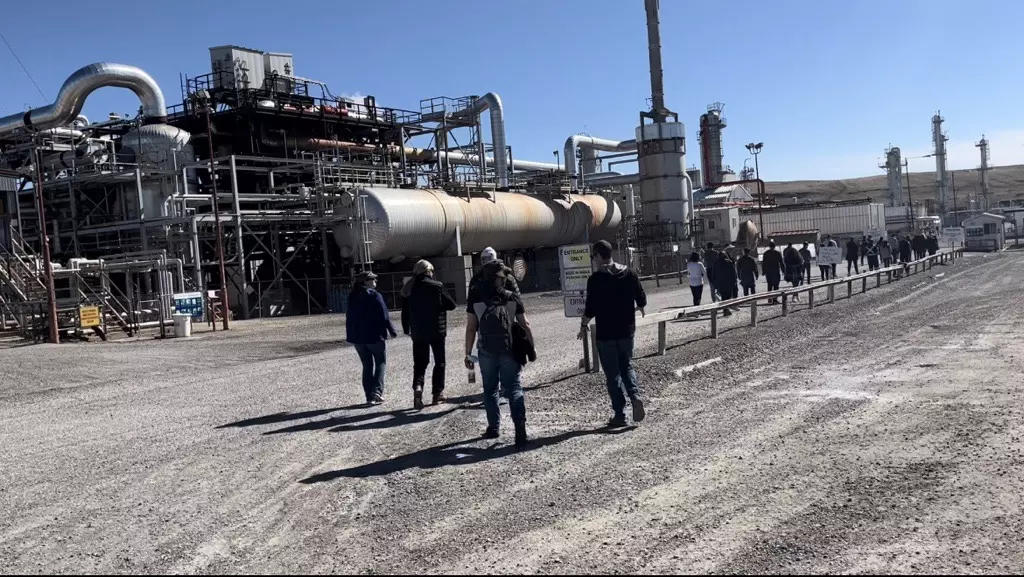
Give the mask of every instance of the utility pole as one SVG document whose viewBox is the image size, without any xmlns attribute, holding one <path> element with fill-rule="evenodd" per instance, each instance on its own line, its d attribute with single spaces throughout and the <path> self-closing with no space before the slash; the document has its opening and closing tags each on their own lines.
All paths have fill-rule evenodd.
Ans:
<svg viewBox="0 0 1024 577">
<path fill-rule="evenodd" d="M 910 219 L 910 232 L 913 233 L 916 228 L 915 223 L 911 189 L 911 183 L 909 167 L 909 157 L 904 159 L 904 165 L 907 181 L 907 195 Z"/>
<path fill-rule="evenodd" d="M 955 170 L 950 172 L 953 196 L 953 200 L 954 206 L 953 210 L 954 216 L 954 221 L 958 227 L 959 225 L 959 219 L 957 203 L 957 190 L 955 182 Z"/>
<path fill-rule="evenodd" d="M 223 230 L 219 212 L 219 200 L 214 161 L 214 151 L 212 125 L 210 115 L 210 108 L 214 105 L 210 101 L 209 94 L 202 90 L 201 99 L 204 105 L 209 155 L 209 170 L 212 186 L 212 204 L 216 230 L 216 245 L 221 286 L 220 295 L 223 306 L 223 330 L 229 330 L 230 303 L 227 288 L 228 280 L 225 271 L 225 264 L 223 240 Z M 215 326 L 215 318 L 212 322 Z"/>
<path fill-rule="evenodd" d="M 763 148 L 763 142 L 753 143 L 747 143 L 746 147 L 750 153 L 754 156 L 755 162 L 755 177 L 759 182 L 759 195 L 758 208 L 760 231 L 761 238 L 765 238 L 765 231 L 763 219 L 763 205 L 765 200 L 763 192 L 764 184 L 760 182 L 758 157 Z"/>
<path fill-rule="evenodd" d="M 34 185 L 36 190 L 38 214 L 45 273 L 46 271 L 46 283 L 48 307 L 48 334 L 50 343 L 56 344 L 60 342 L 53 270 L 50 249 L 50 244 L 47 232 L 43 183 L 41 168 L 41 154 L 35 148 L 34 157 L 36 177 Z"/>
</svg>

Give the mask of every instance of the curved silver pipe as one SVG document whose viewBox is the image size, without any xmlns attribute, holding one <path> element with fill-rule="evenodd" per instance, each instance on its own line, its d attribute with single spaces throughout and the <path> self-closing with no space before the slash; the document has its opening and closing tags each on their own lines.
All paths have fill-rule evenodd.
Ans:
<svg viewBox="0 0 1024 577">
<path fill-rule="evenodd" d="M 112 86 L 130 89 L 138 96 L 142 105 L 142 112 L 146 123 L 165 122 L 167 114 L 164 97 L 158 85 L 152 77 L 144 71 L 134 66 L 112 63 L 95 63 L 84 67 L 73 73 L 62 86 L 54 103 L 22 113 L 0 118 L 0 136 L 21 129 L 28 129 L 38 131 L 66 125 L 72 122 L 79 115 L 85 100 L 92 92 L 101 87 Z"/>
<path fill-rule="evenodd" d="M 592 178 L 587 180 L 588 186 L 599 187 L 630 185 L 635 185 L 640 183 L 640 174 L 629 174 L 627 175 L 612 175 Z"/>
<path fill-rule="evenodd" d="M 599 138 L 581 134 L 576 134 L 567 138 L 564 147 L 564 155 L 566 166 L 566 174 L 570 177 L 571 186 L 574 191 L 579 189 L 579 183 L 577 177 L 577 149 L 582 148 L 614 152 L 632 151 L 637 149 L 636 140 L 617 141 Z"/>
<path fill-rule="evenodd" d="M 497 184 L 499 188 L 508 188 L 509 183 L 508 174 L 508 165 L 506 147 L 506 138 L 503 115 L 503 106 L 499 95 L 491 92 L 477 98 L 469 108 L 459 113 L 459 115 L 466 115 L 479 116 L 485 109 L 490 111 L 490 119 L 492 143 L 495 151 L 494 162 L 495 171 L 497 175 Z"/>
</svg>

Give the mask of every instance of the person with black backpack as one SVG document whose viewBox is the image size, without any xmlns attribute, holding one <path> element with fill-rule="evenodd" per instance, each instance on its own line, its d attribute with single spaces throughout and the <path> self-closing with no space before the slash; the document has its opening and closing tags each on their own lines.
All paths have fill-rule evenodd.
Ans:
<svg viewBox="0 0 1024 577">
<path fill-rule="evenodd" d="M 532 343 L 532 333 L 522 302 L 518 296 L 505 288 L 507 281 L 505 267 L 499 262 L 492 262 L 484 266 L 471 300 L 467 304 L 467 316 L 465 346 L 467 369 L 472 370 L 479 359 L 482 381 L 484 405 L 488 424 L 483 438 L 494 439 L 500 437 L 499 385 L 502 393 L 508 400 L 512 418 L 515 428 L 515 446 L 521 448 L 527 444 L 525 399 L 520 383 L 521 359 L 517 359 L 517 352 L 521 352 L 521 341 L 524 337 Z M 471 354 L 476 343 L 478 358 Z"/>
<path fill-rule="evenodd" d="M 614 414 L 608 425 L 614 427 L 621 427 L 627 425 L 624 411 L 627 394 L 630 400 L 634 422 L 641 422 L 646 416 L 645 406 L 640 396 L 632 363 L 635 329 L 635 311 L 639 310 L 643 316 L 647 301 L 646 295 L 637 275 L 630 269 L 613 261 L 611 244 L 605 240 L 594 245 L 592 254 L 599 268 L 588 278 L 585 308 L 578 339 L 586 338 L 586 329 L 591 319 L 595 320 L 597 351 L 605 373 L 607 386 Z"/>
<path fill-rule="evenodd" d="M 428 260 L 420 260 L 415 264 L 412 277 L 406 282 L 401 291 L 403 302 L 401 319 L 404 333 L 412 337 L 414 366 L 413 375 L 414 408 L 418 410 L 424 407 L 422 396 L 423 392 L 426 368 L 429 363 L 432 350 L 435 365 L 432 372 L 432 404 L 436 405 L 445 402 L 444 396 L 446 363 L 445 344 L 447 332 L 447 311 L 456 309 L 456 303 L 444 290 L 443 284 L 434 279 L 434 267 Z"/>
</svg>

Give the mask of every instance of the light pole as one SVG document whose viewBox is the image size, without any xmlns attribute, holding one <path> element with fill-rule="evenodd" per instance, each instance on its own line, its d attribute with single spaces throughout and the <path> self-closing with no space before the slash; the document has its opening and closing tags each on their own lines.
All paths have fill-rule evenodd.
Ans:
<svg viewBox="0 0 1024 577">
<path fill-rule="evenodd" d="M 755 162 L 755 177 L 758 181 L 758 207 L 760 230 L 761 237 L 765 238 L 765 232 L 763 218 L 763 212 L 764 196 L 763 192 L 764 184 L 760 182 L 758 157 L 763 147 L 763 142 L 759 142 L 755 143 L 751 142 L 746 145 L 747 150 L 754 156 Z"/>
</svg>

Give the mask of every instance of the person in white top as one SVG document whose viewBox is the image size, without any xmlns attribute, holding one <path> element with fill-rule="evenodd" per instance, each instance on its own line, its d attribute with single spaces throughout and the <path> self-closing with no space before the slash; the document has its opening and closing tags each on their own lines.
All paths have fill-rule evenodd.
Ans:
<svg viewBox="0 0 1024 577">
<path fill-rule="evenodd" d="M 693 304 L 696 306 L 700 305 L 704 287 L 704 281 L 708 279 L 707 271 L 700 259 L 700 255 L 696 252 L 692 252 L 687 266 L 689 282 L 693 298 Z"/>
</svg>

